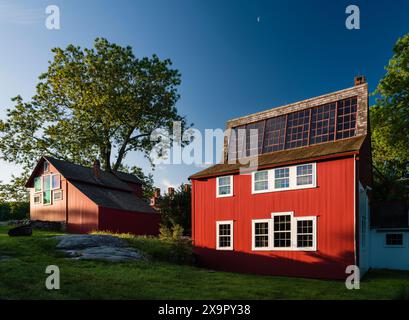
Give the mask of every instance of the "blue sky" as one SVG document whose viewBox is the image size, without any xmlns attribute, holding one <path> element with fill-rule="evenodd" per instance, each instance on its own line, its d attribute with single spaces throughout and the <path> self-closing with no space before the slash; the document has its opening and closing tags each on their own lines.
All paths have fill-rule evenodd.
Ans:
<svg viewBox="0 0 409 320">
<path fill-rule="evenodd" d="M 5 118 L 5 109 L 12 106 L 10 98 L 20 93 L 27 100 L 33 95 L 38 75 L 46 70 L 51 48 L 71 44 L 90 47 L 96 37 L 103 37 L 122 45 L 132 45 L 136 57 L 149 56 L 155 53 L 162 58 L 170 58 L 182 75 L 181 98 L 178 104 L 179 111 L 200 130 L 207 128 L 225 128 L 225 122 L 229 119 L 352 86 L 354 75 L 364 74 L 368 79 L 370 91 L 374 90 L 392 53 L 392 48 L 397 39 L 409 31 L 409 2 L 405 0 L 383 1 L 303 1 L 185 0 L 82 1 L 76 0 L 64 1 L 50 0 L 0 1 L 0 118 Z M 158 167 L 154 172 L 155 183 L 163 188 L 186 181 L 187 176 L 201 169 L 195 166 L 174 165 Z M 58 5 L 61 11 L 61 30 L 50 31 L 45 26 L 45 8 L 51 4 Z M 359 5 L 361 15 L 361 30 L 347 30 L 345 26 L 345 8 L 351 4 Z M 1 161 L 0 180 L 7 182 L 12 173 L 18 174 L 19 168 Z M 127 163 L 142 166 L 148 173 L 151 169 L 141 155 L 133 154 L 127 157 Z"/>
</svg>

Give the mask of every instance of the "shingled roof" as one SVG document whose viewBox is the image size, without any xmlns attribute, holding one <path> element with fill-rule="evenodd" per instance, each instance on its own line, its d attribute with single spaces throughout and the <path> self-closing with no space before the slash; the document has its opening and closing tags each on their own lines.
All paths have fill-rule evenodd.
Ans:
<svg viewBox="0 0 409 320">
<path fill-rule="evenodd" d="M 266 154 L 259 155 L 257 160 L 258 162 L 258 168 L 276 167 L 284 164 L 297 163 L 309 160 L 326 157 L 331 158 L 347 154 L 358 153 L 366 137 L 365 135 L 353 138 L 324 143 L 301 148 L 278 151 Z M 205 169 L 189 177 L 189 179 L 196 179 L 212 177 L 227 174 L 238 173 L 240 169 L 248 167 L 249 160 L 253 158 L 246 158 L 233 164 L 225 163 L 220 163 Z"/>
<path fill-rule="evenodd" d="M 140 185 L 140 180 L 134 175 L 118 171 L 110 172 L 101 170 L 98 179 L 95 175 L 92 168 L 79 165 L 67 161 L 56 159 L 51 157 L 45 156 L 38 163 L 36 168 L 26 184 L 26 187 L 33 187 L 35 173 L 43 161 L 47 161 L 53 165 L 58 171 L 65 178 L 85 195 L 99 206 L 130 211 L 145 212 L 155 212 L 144 199 L 139 198 L 132 193 L 133 189 L 126 182 L 139 183 Z"/>
</svg>

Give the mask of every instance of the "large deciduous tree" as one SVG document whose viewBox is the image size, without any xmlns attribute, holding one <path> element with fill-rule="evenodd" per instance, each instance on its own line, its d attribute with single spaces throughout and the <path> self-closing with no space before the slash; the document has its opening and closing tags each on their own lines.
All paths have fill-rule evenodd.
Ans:
<svg viewBox="0 0 409 320">
<path fill-rule="evenodd" d="M 397 198 L 408 197 L 408 188 L 406 182 L 409 176 L 409 33 L 398 40 L 393 49 L 394 54 L 386 68 L 386 74 L 381 80 L 375 93 L 381 95 L 376 101 L 376 105 L 372 106 L 370 111 L 372 131 L 373 161 L 376 168 L 375 173 L 378 177 L 386 192 L 380 192 L 388 198 Z"/>
<path fill-rule="evenodd" d="M 97 38 L 92 49 L 70 45 L 64 49 L 58 48 L 53 49 L 53 59 L 49 62 L 48 71 L 40 75 L 35 96 L 29 101 L 23 101 L 21 95 L 13 98 L 15 105 L 12 109 L 8 109 L 7 118 L 0 122 L 0 155 L 3 160 L 21 165 L 28 171 L 40 157 L 45 154 L 87 166 L 96 158 L 100 158 L 104 170 L 117 170 L 121 168 L 127 153 L 134 151 L 142 151 L 148 158 L 154 144 L 150 139 L 152 131 L 159 128 L 171 130 L 174 121 L 180 121 L 183 129 L 186 127 L 185 117 L 180 116 L 175 106 L 179 98 L 177 89 L 181 81 L 180 74 L 176 69 L 172 69 L 170 60 L 161 60 L 155 54 L 151 57 L 136 58 L 130 46 L 124 47 L 109 42 L 105 39 Z"/>
</svg>

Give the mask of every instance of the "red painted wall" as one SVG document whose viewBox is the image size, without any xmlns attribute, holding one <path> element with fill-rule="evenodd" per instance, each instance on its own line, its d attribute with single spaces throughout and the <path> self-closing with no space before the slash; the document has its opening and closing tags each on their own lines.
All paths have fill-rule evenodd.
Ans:
<svg viewBox="0 0 409 320">
<path fill-rule="evenodd" d="M 108 208 L 99 207 L 99 230 L 108 230 L 112 232 L 121 233 L 130 233 L 138 235 L 158 235 L 159 231 L 160 217 L 158 213 L 152 213 L 132 212 Z"/>
<path fill-rule="evenodd" d="M 195 249 L 199 262 L 208 267 L 229 271 L 276 275 L 284 275 L 304 277 L 346 279 L 345 269 L 347 265 L 355 264 L 355 229 L 354 206 L 354 158 L 348 158 L 317 162 L 317 188 L 310 189 L 275 192 L 251 195 L 251 175 L 234 175 L 234 197 L 216 198 L 216 179 L 200 180 L 193 180 L 193 199 L 192 203 L 193 237 Z M 317 216 L 317 251 L 312 252 L 294 251 L 252 251 L 252 219 L 262 219 L 271 218 L 271 213 L 293 211 L 295 216 Z M 216 251 L 216 222 L 220 220 L 234 220 L 234 251 Z"/>
</svg>

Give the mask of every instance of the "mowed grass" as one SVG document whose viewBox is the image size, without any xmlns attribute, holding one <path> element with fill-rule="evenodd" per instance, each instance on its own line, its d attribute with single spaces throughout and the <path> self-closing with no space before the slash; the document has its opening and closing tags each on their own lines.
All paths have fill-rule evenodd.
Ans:
<svg viewBox="0 0 409 320">
<path fill-rule="evenodd" d="M 157 260 L 120 263 L 114 263 L 99 261 L 79 261 L 66 259 L 64 255 L 55 250 L 56 241 L 51 238 L 59 233 L 51 232 L 35 231 L 32 237 L 11 238 L 7 234 L 8 227 L 0 227 L 0 256 L 11 256 L 12 260 L 0 261 L 0 299 L 258 299 L 396 299 L 408 297 L 409 279 L 409 272 L 385 271 L 371 271 L 361 283 L 361 290 L 347 290 L 343 282 L 280 277 L 250 275 L 222 272 L 214 272 L 205 269 L 184 265 L 179 265 Z M 45 270 L 48 265 L 58 265 L 61 273 L 61 289 L 49 291 L 45 287 L 46 274 Z M 153 240 L 157 246 L 159 240 Z"/>
</svg>

